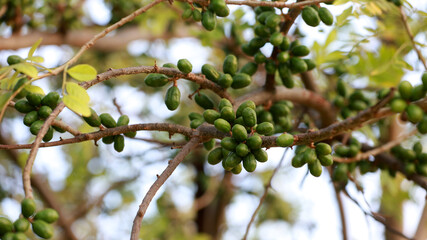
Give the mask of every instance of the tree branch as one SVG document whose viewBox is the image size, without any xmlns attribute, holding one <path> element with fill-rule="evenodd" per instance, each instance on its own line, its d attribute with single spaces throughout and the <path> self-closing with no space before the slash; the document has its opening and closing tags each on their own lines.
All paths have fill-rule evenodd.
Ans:
<svg viewBox="0 0 427 240">
<path fill-rule="evenodd" d="M 132 228 L 131 236 L 131 240 L 135 240 L 139 239 L 139 235 L 142 222 L 143 218 L 148 207 L 155 194 L 173 172 L 176 168 L 193 149 L 199 145 L 200 139 L 197 137 L 195 137 L 190 140 L 174 158 L 175 159 L 171 160 L 166 168 L 153 184 L 148 191 L 145 196 L 139 208 L 134 220 Z"/>
</svg>

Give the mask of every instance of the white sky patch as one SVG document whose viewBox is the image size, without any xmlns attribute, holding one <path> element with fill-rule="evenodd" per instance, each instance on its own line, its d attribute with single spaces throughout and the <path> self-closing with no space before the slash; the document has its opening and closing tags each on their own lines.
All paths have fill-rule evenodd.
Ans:
<svg viewBox="0 0 427 240">
<path fill-rule="evenodd" d="M 110 21 L 111 15 L 110 9 L 105 5 L 104 1 L 100 0 L 86 0 L 84 4 L 84 10 L 90 17 L 93 22 L 99 25 L 105 25 Z M 93 10 L 96 9 L 96 11 Z"/>
</svg>

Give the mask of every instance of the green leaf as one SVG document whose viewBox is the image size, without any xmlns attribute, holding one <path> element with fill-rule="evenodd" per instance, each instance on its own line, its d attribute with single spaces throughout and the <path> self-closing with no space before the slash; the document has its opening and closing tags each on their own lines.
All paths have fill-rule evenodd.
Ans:
<svg viewBox="0 0 427 240">
<path fill-rule="evenodd" d="M 77 84 L 72 82 L 68 82 L 67 84 L 66 82 L 66 87 L 67 93 L 71 96 L 77 97 L 78 98 L 83 102 L 84 102 L 88 103 L 90 100 L 90 98 L 85 89 Z"/>
<path fill-rule="evenodd" d="M 85 117 L 89 117 L 91 115 L 91 111 L 88 102 L 87 102 L 76 96 L 72 95 L 66 95 L 63 97 L 63 101 L 66 106 L 71 110 Z"/>
<path fill-rule="evenodd" d="M 96 78 L 97 72 L 95 68 L 90 65 L 86 64 L 79 64 L 81 65 L 77 65 L 69 69 L 68 70 L 67 72 L 70 76 L 79 81 L 88 81 L 93 79 Z"/>
<path fill-rule="evenodd" d="M 12 94 L 11 92 L 5 92 L 7 93 L 2 93 L 0 96 L 0 108 L 3 108 L 9 98 Z"/>
<path fill-rule="evenodd" d="M 30 56 L 32 57 L 28 57 L 27 60 L 31 60 L 29 61 L 40 63 L 44 62 L 44 58 L 39 56 Z"/>
<path fill-rule="evenodd" d="M 12 65 L 15 70 L 16 68 L 16 71 L 20 72 L 33 78 L 37 77 L 38 73 L 37 69 L 32 65 L 29 63 L 20 63 Z"/>
<path fill-rule="evenodd" d="M 39 94 L 44 95 L 45 95 L 45 94 L 42 88 L 39 87 L 34 85 L 28 85 L 24 87 L 26 88 L 25 89 L 30 92 Z"/>
<path fill-rule="evenodd" d="M 42 40 L 42 39 L 41 37 L 38 41 L 33 44 L 28 54 L 28 58 L 32 57 L 35 51 L 40 44 Z"/>
<path fill-rule="evenodd" d="M 348 22 L 348 19 L 349 17 L 352 13 L 353 8 L 351 7 L 349 7 L 349 8 L 343 11 L 343 13 L 336 18 L 338 20 L 336 21 L 338 26 L 341 26 Z"/>
</svg>

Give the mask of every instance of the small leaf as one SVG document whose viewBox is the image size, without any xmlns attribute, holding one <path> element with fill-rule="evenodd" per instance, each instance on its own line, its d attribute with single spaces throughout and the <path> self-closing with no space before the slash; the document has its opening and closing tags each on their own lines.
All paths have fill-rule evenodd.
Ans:
<svg viewBox="0 0 427 240">
<path fill-rule="evenodd" d="M 28 57 L 27 60 L 29 60 L 33 62 L 41 63 L 44 62 L 44 58 L 39 56 L 31 56 L 33 57 Z"/>
<path fill-rule="evenodd" d="M 28 85 L 24 87 L 26 88 L 25 89 L 30 92 L 39 94 L 44 95 L 45 95 L 45 94 L 42 88 L 39 87 L 34 85 Z"/>
<path fill-rule="evenodd" d="M 91 111 L 88 102 L 84 101 L 80 98 L 73 95 L 66 95 L 63 97 L 63 101 L 66 106 L 71 110 L 85 117 L 89 117 L 91 115 Z"/>
<path fill-rule="evenodd" d="M 86 64 L 79 64 L 81 65 L 77 65 L 69 69 L 68 70 L 67 72 L 70 76 L 79 81 L 88 81 L 93 79 L 96 78 L 97 72 L 95 68 L 90 65 Z"/>
<path fill-rule="evenodd" d="M 12 65 L 15 70 L 18 71 L 33 78 L 37 77 L 38 73 L 37 69 L 29 63 L 20 63 Z"/>
<path fill-rule="evenodd" d="M 85 89 L 77 84 L 72 82 L 68 82 L 67 84 L 66 82 L 66 87 L 67 93 L 71 96 L 77 97 L 78 98 L 82 101 L 88 103 L 90 100 L 90 98 Z"/>
<path fill-rule="evenodd" d="M 28 54 L 28 58 L 32 57 L 37 48 L 40 44 L 42 40 L 42 39 L 41 37 L 38 41 L 33 44 Z"/>
<path fill-rule="evenodd" d="M 3 108 L 9 98 L 12 94 L 11 92 L 6 92 L 8 93 L 4 93 L 0 94 L 0 108 Z"/>
</svg>

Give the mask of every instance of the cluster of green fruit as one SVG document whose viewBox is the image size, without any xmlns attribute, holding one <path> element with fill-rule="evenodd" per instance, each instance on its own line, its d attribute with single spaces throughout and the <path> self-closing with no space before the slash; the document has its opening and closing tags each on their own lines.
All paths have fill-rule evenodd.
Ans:
<svg viewBox="0 0 427 240">
<path fill-rule="evenodd" d="M 203 26 L 206 30 L 211 31 L 216 28 L 216 17 L 226 17 L 229 15 L 230 11 L 227 5 L 224 0 L 211 0 L 207 9 L 205 10 L 202 6 L 197 3 L 192 3 L 192 5 L 187 5 L 182 14 L 182 18 L 186 20 L 192 17 L 195 22 L 201 21 Z M 195 7 L 198 7 L 202 9 L 202 11 L 199 10 Z"/>
<path fill-rule="evenodd" d="M 247 172 L 252 172 L 256 169 L 257 161 L 265 162 L 269 159 L 266 151 L 261 148 L 262 144 L 262 135 L 268 136 L 274 134 L 274 126 L 269 122 L 265 122 L 257 124 L 256 106 L 254 102 L 249 100 L 242 103 L 235 112 L 231 103 L 226 99 L 221 99 L 218 106 L 218 111 L 212 108 L 206 109 L 202 115 L 195 113 L 190 113 L 190 117 L 191 121 L 190 125 L 192 128 L 197 127 L 204 122 L 214 125 L 216 129 L 231 136 L 224 137 L 221 141 L 221 147 L 216 148 L 208 154 L 208 163 L 214 165 L 220 162 L 226 171 L 231 171 L 235 174 L 239 174 L 244 167 Z M 288 134 L 279 141 L 281 146 L 290 146 L 293 142 L 293 136 Z M 212 148 L 215 142 L 211 140 L 209 141 L 209 148 Z"/>
<path fill-rule="evenodd" d="M 40 237 L 45 239 L 49 239 L 53 236 L 54 230 L 51 224 L 58 220 L 59 215 L 56 210 L 49 208 L 36 212 L 36 205 L 33 199 L 25 198 L 21 203 L 21 210 L 22 216 L 13 223 L 9 219 L 4 217 L 0 217 L 0 236 L 2 240 L 26 240 L 27 238 L 26 233 L 31 223 L 32 229 L 35 234 Z"/>
<path fill-rule="evenodd" d="M 334 147 L 334 151 L 337 156 L 342 157 L 346 157 L 348 158 L 355 157 L 361 150 L 362 145 L 361 144 L 356 138 L 352 137 L 348 140 L 347 145 L 342 144 L 338 144 Z"/>
<path fill-rule="evenodd" d="M 318 143 L 313 147 L 308 146 L 304 145 L 298 145 L 295 151 L 295 155 L 292 159 L 291 163 L 293 167 L 298 168 L 302 167 L 307 163 L 309 171 L 313 176 L 318 177 L 322 174 L 322 166 L 330 166 L 333 164 L 332 149 L 330 145 L 326 143 Z"/>
<path fill-rule="evenodd" d="M 329 10 L 327 8 L 323 7 L 319 7 L 319 5 L 310 5 L 312 6 L 308 6 L 303 9 L 301 15 L 305 23 L 310 26 L 315 27 L 319 25 L 321 21 L 325 24 L 329 26 L 333 25 L 333 16 Z"/>
<path fill-rule="evenodd" d="M 275 103 L 269 107 L 262 106 L 257 106 L 256 110 L 257 118 L 258 123 L 267 122 L 274 123 L 275 133 L 285 132 L 289 132 L 292 128 L 292 115 L 290 114 L 293 107 L 293 103 L 289 101 L 283 100 L 284 101 L 279 101 Z"/>
<path fill-rule="evenodd" d="M 107 113 L 103 113 L 98 116 L 95 110 L 91 109 L 91 115 L 88 117 L 83 117 L 86 123 L 93 127 L 100 127 L 101 124 L 107 128 L 113 128 L 121 126 L 125 126 L 129 124 L 129 117 L 126 115 L 122 115 L 118 118 L 117 123 L 111 115 Z M 122 135 L 121 134 L 117 135 L 107 136 L 102 138 L 102 142 L 106 144 L 112 144 L 114 141 L 114 149 L 118 152 L 122 152 L 124 148 L 125 144 L 124 135 L 132 138 L 136 136 L 136 132 L 127 132 Z"/>
<path fill-rule="evenodd" d="M 15 104 L 15 109 L 20 112 L 25 114 L 23 121 L 24 125 L 29 127 L 30 131 L 33 135 L 37 135 L 39 131 L 43 125 L 46 118 L 51 114 L 53 109 L 55 109 L 60 99 L 58 92 L 51 92 L 44 96 L 41 94 L 31 92 L 27 92 L 24 88 L 15 98 L 21 98 L 25 96 L 25 99 L 18 100 Z M 43 138 L 43 141 L 46 142 L 50 141 L 53 137 L 54 130 L 62 133 L 66 131 L 56 126 L 52 126 L 54 127 L 49 127 L 49 129 Z M 26 78 L 21 78 L 15 86 L 22 85 L 26 80 Z"/>
<path fill-rule="evenodd" d="M 361 90 L 356 90 L 349 94 L 347 85 L 345 83 L 342 79 L 338 79 L 337 83 L 336 88 L 338 95 L 334 98 L 333 102 L 336 107 L 341 109 L 340 112 L 341 117 L 345 119 L 353 115 L 357 112 L 367 109 L 371 104 L 370 98 L 367 98 Z"/>
<path fill-rule="evenodd" d="M 427 176 L 427 153 L 422 152 L 424 148 L 420 142 L 416 142 L 411 149 L 405 149 L 400 145 L 396 146 L 391 149 L 391 153 L 404 164 L 405 173 L 409 175 L 417 173 L 423 176 Z"/>
<path fill-rule="evenodd" d="M 282 20 L 281 16 L 276 14 L 274 8 L 268 7 L 257 7 L 255 10 L 257 23 L 254 27 L 254 32 L 256 37 L 252 38 L 248 43 L 242 44 L 242 51 L 250 56 L 254 56 L 255 63 L 250 63 L 253 65 L 260 64 L 264 64 L 266 72 L 274 75 L 277 69 L 281 80 L 286 87 L 291 88 L 294 86 L 293 74 L 301 73 L 315 68 L 315 63 L 310 59 L 302 59 L 301 57 L 307 56 L 310 52 L 309 48 L 296 40 L 292 42 L 280 32 L 280 23 Z M 266 57 L 260 50 L 269 41 L 278 51 L 277 56 Z"/>
<path fill-rule="evenodd" d="M 398 7 L 402 6 L 403 5 L 403 1 L 401 0 L 387 0 L 388 2 L 392 2 L 394 4 Z"/>
<path fill-rule="evenodd" d="M 413 87 L 411 83 L 407 81 L 403 81 L 399 84 L 398 89 L 398 95 L 396 92 L 395 96 L 390 103 L 390 107 L 393 112 L 400 113 L 405 112 L 408 120 L 414 124 L 418 123 L 417 128 L 421 134 L 427 133 L 427 116 L 424 112 L 422 108 L 412 102 L 420 99 L 426 96 L 427 88 L 427 73 L 423 73 L 422 80 L 423 84 L 418 85 Z"/>
</svg>

